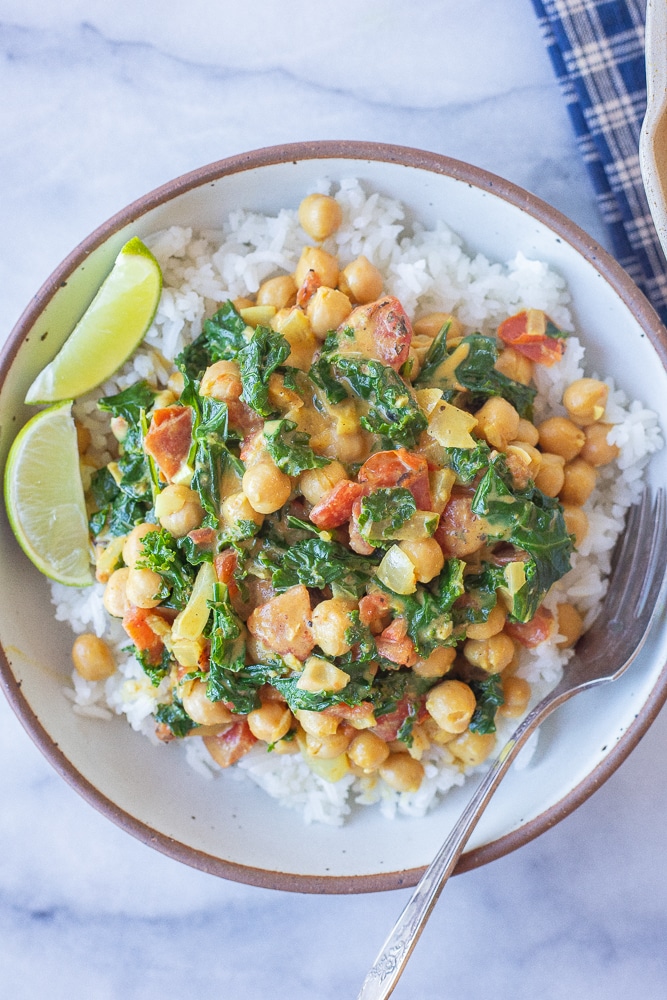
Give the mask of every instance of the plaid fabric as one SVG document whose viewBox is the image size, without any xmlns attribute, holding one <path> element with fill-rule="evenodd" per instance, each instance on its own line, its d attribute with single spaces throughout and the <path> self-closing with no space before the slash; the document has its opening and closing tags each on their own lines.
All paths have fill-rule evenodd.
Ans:
<svg viewBox="0 0 667 1000">
<path fill-rule="evenodd" d="M 646 294 L 663 321 L 667 323 L 667 266 L 651 217 L 641 177 L 638 150 L 641 127 L 646 108 L 646 77 L 644 53 L 644 32 L 646 0 L 532 0 L 552 63 L 568 107 L 580 150 L 591 175 L 602 216 L 610 230 L 612 251 L 619 262 Z"/>
</svg>

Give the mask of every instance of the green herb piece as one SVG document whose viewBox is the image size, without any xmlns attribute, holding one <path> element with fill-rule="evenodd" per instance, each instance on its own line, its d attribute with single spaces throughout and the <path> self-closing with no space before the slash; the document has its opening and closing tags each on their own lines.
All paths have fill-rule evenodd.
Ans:
<svg viewBox="0 0 667 1000">
<path fill-rule="evenodd" d="M 409 489 L 402 487 L 386 487 L 377 489 L 361 499 L 361 508 L 358 519 L 359 529 L 363 537 L 374 544 L 378 541 L 395 539 L 397 532 L 417 511 L 416 501 Z"/>
<path fill-rule="evenodd" d="M 495 717 L 496 711 L 504 702 L 504 698 L 501 678 L 499 674 L 492 674 L 482 680 L 471 680 L 469 684 L 475 695 L 477 704 L 468 727 L 471 732 L 482 734 L 487 734 L 496 732 Z"/>
<path fill-rule="evenodd" d="M 269 400 L 269 377 L 282 365 L 289 355 L 291 346 L 281 334 L 266 327 L 258 326 L 255 330 L 250 342 L 238 353 L 237 358 L 240 368 L 243 386 L 242 399 L 262 417 L 271 417 L 276 410 Z"/>
<path fill-rule="evenodd" d="M 316 454 L 309 445 L 310 435 L 297 429 L 297 424 L 293 421 L 285 419 L 268 421 L 264 424 L 263 433 L 268 452 L 279 469 L 290 476 L 295 476 L 306 470 L 320 468 L 330 464 L 331 459 Z"/>
<path fill-rule="evenodd" d="M 171 656 L 168 650 L 165 647 L 162 652 L 160 662 L 156 664 L 149 661 L 147 651 L 138 649 L 133 646 L 133 654 L 141 666 L 144 672 L 150 679 L 153 686 L 157 687 L 170 670 L 172 661 Z"/>
</svg>

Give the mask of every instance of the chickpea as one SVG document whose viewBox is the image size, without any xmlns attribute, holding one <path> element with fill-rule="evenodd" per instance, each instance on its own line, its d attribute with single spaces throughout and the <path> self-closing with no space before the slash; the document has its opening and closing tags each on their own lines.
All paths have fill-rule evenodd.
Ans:
<svg viewBox="0 0 667 1000">
<path fill-rule="evenodd" d="M 313 270 L 317 275 L 322 285 L 332 289 L 337 287 L 339 276 L 339 267 L 337 258 L 318 247 L 304 247 L 297 264 L 294 276 L 297 287 L 302 285 L 309 271 Z"/>
<path fill-rule="evenodd" d="M 564 638 L 557 642 L 557 646 L 564 649 L 571 648 L 577 641 L 583 633 L 584 629 L 584 624 L 582 616 L 576 608 L 571 604 L 565 602 L 558 605 L 556 609 L 557 626 L 559 635 Z"/>
<path fill-rule="evenodd" d="M 349 464 L 359 461 L 363 461 L 368 455 L 369 448 L 368 437 L 364 432 L 355 431 L 349 433 L 341 434 L 339 433 L 336 439 L 336 453 L 341 462 Z"/>
<path fill-rule="evenodd" d="M 412 668 L 413 672 L 423 678 L 440 677 L 448 673 L 451 668 L 456 657 L 456 650 L 452 647 L 444 647 L 437 647 L 432 651 L 426 659 L 419 659 Z"/>
<path fill-rule="evenodd" d="M 447 332 L 446 341 L 448 342 L 462 337 L 464 332 L 463 327 L 459 320 L 451 314 L 442 312 L 436 312 L 424 316 L 420 318 L 413 323 L 413 333 L 417 336 L 424 336 L 428 338 L 432 341 L 440 331 L 445 324 L 449 322 L 449 328 Z"/>
<path fill-rule="evenodd" d="M 582 458 L 577 458 L 570 462 L 566 462 L 564 469 L 564 483 L 559 493 L 559 498 L 562 503 L 578 506 L 583 506 L 596 485 L 596 469 Z"/>
<path fill-rule="evenodd" d="M 243 492 L 254 510 L 258 513 L 263 514 L 271 513 L 281 508 L 287 502 L 292 490 L 292 483 L 290 477 L 282 471 L 267 457 L 246 469 L 242 481 Z"/>
<path fill-rule="evenodd" d="M 542 422 L 538 427 L 540 448 L 544 451 L 562 456 L 566 462 L 573 460 L 580 452 L 585 442 L 585 435 L 582 429 L 571 420 L 561 416 L 553 416 Z"/>
<path fill-rule="evenodd" d="M 519 488 L 524 488 L 530 479 L 534 481 L 541 465 L 542 455 L 535 447 L 524 441 L 517 440 L 508 444 L 506 451 L 508 466 L 515 482 Z"/>
<path fill-rule="evenodd" d="M 192 720 L 199 725 L 221 725 L 231 722 L 233 717 L 231 712 L 221 701 L 215 702 L 210 700 L 206 694 L 206 682 L 199 680 L 195 680 L 183 691 L 182 696 L 183 707 Z"/>
<path fill-rule="evenodd" d="M 155 511 L 161 526 L 170 532 L 173 536 L 178 538 L 183 537 L 200 525 L 204 514 L 197 492 L 184 485 L 180 484 L 170 484 L 163 489 L 156 499 L 155 506 Z"/>
<path fill-rule="evenodd" d="M 595 467 L 605 465 L 613 461 L 619 456 L 620 450 L 617 445 L 608 443 L 608 436 L 614 425 L 600 421 L 587 426 L 584 430 L 586 440 L 579 456 Z"/>
<path fill-rule="evenodd" d="M 526 442 L 535 448 L 539 442 L 539 432 L 537 427 L 530 421 L 524 418 L 520 418 L 517 434 L 517 440 L 521 442 Z"/>
<path fill-rule="evenodd" d="M 85 633 L 80 635 L 75 639 L 72 650 L 72 658 L 74 666 L 78 674 L 87 681 L 101 681 L 111 676 L 116 671 L 116 666 L 112 652 L 108 645 L 104 640 L 92 633 Z"/>
<path fill-rule="evenodd" d="M 494 366 L 498 371 L 517 382 L 526 385 L 530 384 L 533 374 L 533 362 L 523 354 L 510 347 L 505 347 L 499 355 Z"/>
<path fill-rule="evenodd" d="M 365 256 L 360 255 L 344 268 L 339 279 L 339 289 L 359 304 L 367 304 L 379 298 L 383 290 L 383 279 L 379 270 Z"/>
<path fill-rule="evenodd" d="M 176 400 L 176 396 L 168 387 L 157 393 L 153 400 L 153 407 L 155 410 L 171 406 Z"/>
<path fill-rule="evenodd" d="M 261 284 L 256 297 L 257 305 L 273 305 L 278 310 L 293 306 L 296 301 L 297 287 L 293 275 L 284 275 L 271 278 Z"/>
<path fill-rule="evenodd" d="M 389 757 L 390 751 L 386 742 L 376 734 L 368 730 L 364 730 L 354 737 L 347 750 L 347 755 L 351 762 L 361 768 L 364 772 L 369 773 L 378 769 Z"/>
<path fill-rule="evenodd" d="M 474 767 L 482 763 L 489 757 L 495 746 L 495 734 L 491 733 L 484 734 L 467 731 L 448 742 L 447 746 L 451 754 L 465 767 Z"/>
<path fill-rule="evenodd" d="M 588 534 L 589 524 L 587 515 L 580 507 L 567 504 L 562 504 L 565 524 L 568 534 L 573 535 L 575 547 L 579 548 Z"/>
<path fill-rule="evenodd" d="M 270 744 L 275 743 L 283 738 L 291 728 L 293 718 L 290 709 L 286 704 L 276 701 L 266 701 L 260 708 L 252 710 L 247 717 L 248 724 L 251 731 L 256 738 Z"/>
<path fill-rule="evenodd" d="M 345 468 L 340 461 L 333 461 L 323 468 L 307 470 L 301 473 L 299 480 L 299 488 L 302 494 L 309 503 L 316 505 L 338 482 L 348 478 Z"/>
<path fill-rule="evenodd" d="M 441 729 L 447 732 L 457 734 L 463 732 L 468 726 L 476 707 L 476 698 L 469 685 L 459 680 L 445 680 L 431 689 L 426 700 L 426 709 Z"/>
<path fill-rule="evenodd" d="M 103 603 L 105 608 L 110 615 L 114 617 L 122 618 L 130 607 L 126 591 L 127 585 L 127 581 L 130 570 L 128 567 L 123 567 L 114 571 L 110 576 L 106 584 L 103 599 Z"/>
<path fill-rule="evenodd" d="M 515 652 L 513 640 L 503 632 L 485 639 L 467 639 L 464 644 L 463 655 L 470 663 L 483 669 L 489 673 L 499 673 L 512 662 Z"/>
<path fill-rule="evenodd" d="M 393 789 L 400 792 L 416 792 L 420 787 L 425 774 L 423 765 L 406 753 L 394 752 L 389 755 L 379 769 L 380 777 Z"/>
<path fill-rule="evenodd" d="M 349 298 L 340 290 L 322 285 L 316 291 L 309 301 L 306 309 L 306 313 L 310 322 L 312 330 L 316 337 L 323 341 L 329 331 L 336 328 L 345 320 L 352 310 L 352 305 Z"/>
<path fill-rule="evenodd" d="M 146 522 L 135 526 L 130 533 L 125 539 L 122 550 L 122 554 L 123 560 L 128 567 L 134 567 L 136 563 L 141 557 L 143 553 L 143 540 L 149 533 L 160 530 L 160 525 Z"/>
<path fill-rule="evenodd" d="M 319 712 L 312 710 L 297 710 L 296 717 L 302 728 L 305 732 L 317 738 L 334 735 L 337 731 L 340 725 L 341 720 L 335 716 L 323 712 Z"/>
<path fill-rule="evenodd" d="M 225 402 L 239 399 L 243 389 L 239 367 L 236 362 L 229 360 L 220 360 L 209 366 L 205 371 L 202 377 L 199 390 L 201 395 Z"/>
<path fill-rule="evenodd" d="M 518 413 L 511 403 L 499 396 L 491 396 L 475 415 L 477 422 L 476 432 L 493 447 L 505 451 L 509 442 L 517 438 L 520 418 Z"/>
<path fill-rule="evenodd" d="M 322 650 L 326 656 L 342 656 L 350 650 L 351 645 L 345 637 L 346 630 L 350 628 L 351 624 L 350 613 L 357 608 L 356 602 L 340 598 L 334 598 L 320 602 L 314 609 L 312 615 L 312 631 L 315 642 Z"/>
<path fill-rule="evenodd" d="M 264 520 L 264 515 L 254 510 L 244 492 L 240 491 L 227 497 L 221 504 L 221 516 L 227 526 L 234 527 L 241 521 L 252 521 L 260 528 Z"/>
<path fill-rule="evenodd" d="M 305 733 L 305 744 L 306 752 L 312 756 L 323 760 L 332 759 L 339 756 L 347 750 L 354 735 L 354 731 L 340 728 L 333 735 L 327 736 L 314 736 L 309 733 Z"/>
<path fill-rule="evenodd" d="M 318 241 L 323 241 L 340 227 L 342 220 L 342 210 L 338 202 L 333 197 L 321 194 L 313 193 L 303 199 L 299 206 L 298 213 L 299 222 L 304 231 L 312 238 Z"/>
<path fill-rule="evenodd" d="M 129 429 L 129 424 L 125 417 L 119 415 L 112 418 L 110 422 L 110 429 L 113 435 L 119 443 L 122 443 L 126 436 Z"/>
<path fill-rule="evenodd" d="M 434 538 L 426 538 L 412 541 L 404 540 L 399 543 L 399 547 L 406 553 L 415 567 L 417 581 L 427 583 L 439 574 L 444 566 L 444 557 L 441 547 Z"/>
<path fill-rule="evenodd" d="M 562 456 L 548 452 L 543 452 L 540 467 L 534 481 L 536 486 L 546 495 L 553 498 L 557 496 L 562 488 L 564 483 L 564 471 L 565 461 Z"/>
<path fill-rule="evenodd" d="M 147 609 L 155 607 L 165 598 L 159 595 L 164 585 L 159 573 L 147 568 L 130 568 L 126 583 L 126 593 L 129 603 L 134 606 Z"/>
<path fill-rule="evenodd" d="M 253 300 L 247 297 L 241 297 L 236 298 L 231 301 L 237 311 L 241 312 L 240 311 L 244 309 L 253 307 L 256 304 Z"/>
<path fill-rule="evenodd" d="M 504 678 L 502 684 L 504 701 L 503 705 L 499 707 L 498 711 L 504 716 L 510 718 L 515 718 L 521 716 L 527 708 L 531 694 L 530 684 L 526 680 L 515 675 L 512 675 Z"/>
<path fill-rule="evenodd" d="M 507 613 L 502 604 L 497 603 L 490 611 L 486 621 L 469 624 L 466 629 L 466 636 L 470 639 L 481 640 L 489 638 L 502 632 L 506 621 Z"/>
<path fill-rule="evenodd" d="M 589 378 L 581 378 L 570 384 L 563 393 L 563 403 L 571 420 L 578 424 L 583 426 L 600 420 L 604 414 L 609 392 L 608 386 L 600 380 Z"/>
</svg>

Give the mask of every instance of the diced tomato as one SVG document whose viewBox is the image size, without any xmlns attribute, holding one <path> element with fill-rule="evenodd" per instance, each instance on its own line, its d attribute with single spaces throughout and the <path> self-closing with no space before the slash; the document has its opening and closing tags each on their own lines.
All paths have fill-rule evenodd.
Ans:
<svg viewBox="0 0 667 1000">
<path fill-rule="evenodd" d="M 244 438 L 253 433 L 261 429 L 263 422 L 262 418 L 250 407 L 242 399 L 233 399 L 227 401 L 229 421 L 231 427 L 242 432 Z"/>
<path fill-rule="evenodd" d="M 234 723 L 222 733 L 203 737 L 203 741 L 209 752 L 216 762 L 222 767 L 228 767 L 235 763 L 248 752 L 257 741 L 250 729 L 246 718 Z"/>
<path fill-rule="evenodd" d="M 345 320 L 341 327 L 354 330 L 358 348 L 369 357 L 379 360 L 398 371 L 407 360 L 412 337 L 412 329 L 410 321 L 399 300 L 391 296 L 385 296 L 373 302 L 356 307 Z"/>
<path fill-rule="evenodd" d="M 547 639 L 552 632 L 556 621 L 551 611 L 541 605 L 531 620 L 525 623 L 515 622 L 506 622 L 504 630 L 510 637 L 526 647 L 534 648 Z"/>
<path fill-rule="evenodd" d="M 192 440 L 192 408 L 185 406 L 171 406 L 153 411 L 150 427 L 144 439 L 144 449 L 155 461 L 168 483 L 179 472 L 189 453 Z"/>
<path fill-rule="evenodd" d="M 210 527 L 196 528 L 188 533 L 188 537 L 201 551 L 211 551 L 217 536 L 215 530 Z"/>
<path fill-rule="evenodd" d="M 313 295 L 322 284 L 320 277 L 315 270 L 311 269 L 307 273 L 300 287 L 297 292 L 296 303 L 300 308 L 305 308 Z"/>
<path fill-rule="evenodd" d="M 390 610 L 390 605 L 387 595 L 380 591 L 363 596 L 359 602 L 359 615 L 361 624 L 369 626 L 372 632 L 382 632 L 382 621 L 388 614 Z"/>
<path fill-rule="evenodd" d="M 351 518 L 353 502 L 363 494 L 363 487 L 357 483 L 349 480 L 341 480 L 312 508 L 309 516 L 311 521 L 319 528 L 326 530 L 342 526 Z"/>
<path fill-rule="evenodd" d="M 428 474 L 428 463 L 425 457 L 408 451 L 404 448 L 378 452 L 371 456 L 361 467 L 358 474 L 358 481 L 367 487 L 367 491 L 382 488 L 400 486 L 409 489 L 413 496 L 419 510 L 431 511 L 431 498 Z"/>
<path fill-rule="evenodd" d="M 148 662 L 153 665 L 159 664 L 163 653 L 164 645 L 161 638 L 153 632 L 147 620 L 148 616 L 156 614 L 153 609 L 147 609 L 131 606 L 124 615 L 122 622 L 124 629 L 138 650 L 146 653 Z"/>
<path fill-rule="evenodd" d="M 416 708 L 416 721 L 420 722 L 427 715 L 424 705 L 425 698 L 421 698 L 417 705 L 406 697 L 398 702 L 397 707 L 394 711 L 378 717 L 377 725 L 371 730 L 387 742 L 395 740 L 402 725 L 410 713 L 412 707 Z"/>
<path fill-rule="evenodd" d="M 549 335 L 546 330 L 548 320 L 539 310 L 523 310 L 502 322 L 498 328 L 498 336 L 502 341 L 533 361 L 550 366 L 560 359 L 564 353 L 565 343 L 563 338 Z M 539 316 L 544 322 L 534 322 L 534 316 Z"/>
<path fill-rule="evenodd" d="M 404 618 L 398 617 L 376 638 L 377 649 L 379 654 L 394 663 L 401 666 L 413 666 L 418 659 L 413 640 L 407 634 L 407 623 Z"/>
<path fill-rule="evenodd" d="M 239 593 L 239 589 L 234 577 L 237 566 L 238 560 L 236 552 L 232 549 L 225 549 L 214 557 L 213 563 L 217 578 L 221 583 L 225 583 L 228 587 L 230 598 L 235 598 Z"/>
</svg>

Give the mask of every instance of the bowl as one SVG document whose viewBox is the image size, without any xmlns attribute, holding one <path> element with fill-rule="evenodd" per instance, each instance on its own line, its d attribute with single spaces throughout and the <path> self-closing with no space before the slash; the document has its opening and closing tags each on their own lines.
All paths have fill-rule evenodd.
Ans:
<svg viewBox="0 0 667 1000">
<path fill-rule="evenodd" d="M 519 251 L 547 262 L 566 279 L 572 295 L 575 323 L 584 334 L 591 369 L 612 374 L 623 388 L 658 413 L 662 427 L 667 427 L 667 334 L 649 303 L 619 266 L 580 229 L 548 205 L 510 183 L 473 166 L 427 152 L 391 146 L 343 141 L 304 143 L 259 150 L 213 163 L 168 183 L 125 208 L 94 232 L 64 260 L 30 303 L 7 342 L 0 366 L 1 457 L 4 463 L 11 440 L 31 412 L 23 402 L 28 385 L 68 335 L 72 316 L 80 314 L 130 235 L 144 236 L 174 224 L 214 227 L 237 205 L 269 213 L 298 203 L 316 179 L 358 177 L 370 188 L 401 199 L 411 216 L 430 226 L 443 217 L 472 250 L 506 261 Z M 398 818 L 391 827 L 376 809 L 359 809 L 343 827 L 305 824 L 298 813 L 280 807 L 260 789 L 224 773 L 212 783 L 199 778 L 181 758 L 139 736 L 120 717 L 107 723 L 74 714 L 62 691 L 70 672 L 71 630 L 53 619 L 48 583 L 23 557 L 3 516 L 0 526 L 0 587 L 4 596 L 0 626 L 2 687 L 24 727 L 57 771 L 91 804 L 133 836 L 174 858 L 212 874 L 260 886 L 305 892 L 343 893 L 391 889 L 416 883 L 471 794 L 472 780 L 448 794 L 438 807 L 421 819 Z M 577 807 L 616 769 L 646 731 L 667 697 L 667 630 L 664 614 L 631 670 L 615 684 L 572 700 L 546 723 L 530 767 L 510 773 L 484 815 L 459 864 L 459 872 L 492 861 L 547 830 Z M 666 464 L 652 462 L 650 482 L 667 486 Z"/>
</svg>

